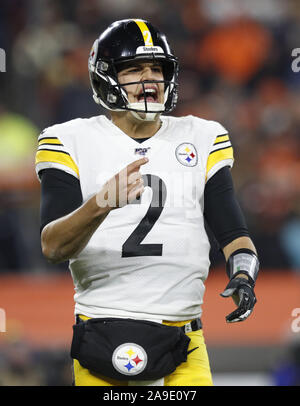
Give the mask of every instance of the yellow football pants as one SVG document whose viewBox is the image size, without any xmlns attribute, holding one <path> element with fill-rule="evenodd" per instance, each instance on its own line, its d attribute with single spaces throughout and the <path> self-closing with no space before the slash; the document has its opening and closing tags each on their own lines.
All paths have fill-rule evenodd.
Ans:
<svg viewBox="0 0 300 406">
<path fill-rule="evenodd" d="M 191 352 L 188 356 L 187 361 L 179 365 L 173 373 L 164 378 L 164 386 L 211 386 L 213 385 L 211 373 L 207 351 L 202 330 L 198 330 L 187 333 L 191 340 L 189 344 L 189 350 L 199 346 L 199 348 Z M 75 359 L 73 362 L 73 378 L 75 386 L 126 386 L 129 384 L 125 381 L 119 381 L 96 374 L 81 366 L 79 362 Z M 163 324 L 177 326 L 179 327 L 189 322 L 187 321 L 183 321 L 181 322 L 163 322 Z M 83 319 L 88 319 L 84 316 L 79 316 Z"/>
</svg>

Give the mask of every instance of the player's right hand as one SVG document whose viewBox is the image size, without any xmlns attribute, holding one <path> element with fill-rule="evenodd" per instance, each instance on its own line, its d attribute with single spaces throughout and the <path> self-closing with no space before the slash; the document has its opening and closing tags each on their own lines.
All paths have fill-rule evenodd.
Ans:
<svg viewBox="0 0 300 406">
<path fill-rule="evenodd" d="M 96 196 L 96 200 L 99 207 L 113 209 L 120 208 L 130 203 L 137 198 L 141 196 L 144 191 L 144 182 L 140 171 L 140 167 L 148 162 L 148 158 L 144 157 L 133 162 L 128 165 L 108 181 L 105 184 Z"/>
</svg>

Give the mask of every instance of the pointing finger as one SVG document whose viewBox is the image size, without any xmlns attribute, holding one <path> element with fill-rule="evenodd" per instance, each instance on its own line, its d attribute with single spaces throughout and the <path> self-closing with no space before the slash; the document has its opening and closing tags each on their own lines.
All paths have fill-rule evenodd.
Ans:
<svg viewBox="0 0 300 406">
<path fill-rule="evenodd" d="M 131 171 L 139 170 L 140 167 L 148 162 L 149 160 L 149 159 L 145 157 L 140 159 L 139 159 L 129 164 L 127 168 L 128 172 L 133 172 Z"/>
</svg>

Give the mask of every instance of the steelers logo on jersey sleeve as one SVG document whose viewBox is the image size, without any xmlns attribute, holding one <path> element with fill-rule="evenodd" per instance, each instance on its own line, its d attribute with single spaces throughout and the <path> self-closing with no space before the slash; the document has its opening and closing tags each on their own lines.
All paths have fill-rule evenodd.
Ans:
<svg viewBox="0 0 300 406">
<path fill-rule="evenodd" d="M 134 376 L 140 374 L 145 368 L 147 364 L 147 355 L 144 349 L 140 346 L 134 343 L 124 343 L 115 349 L 112 358 L 112 362 L 115 369 L 122 374 L 130 376 Z"/>
<path fill-rule="evenodd" d="M 183 143 L 178 146 L 177 147 L 175 153 L 177 159 L 182 165 L 190 167 L 196 166 L 198 161 L 198 156 L 197 151 L 194 145 L 190 143 Z"/>
</svg>

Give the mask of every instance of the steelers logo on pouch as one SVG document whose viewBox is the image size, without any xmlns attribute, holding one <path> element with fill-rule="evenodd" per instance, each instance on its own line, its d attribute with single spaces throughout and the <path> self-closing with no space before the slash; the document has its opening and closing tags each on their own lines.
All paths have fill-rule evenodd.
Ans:
<svg viewBox="0 0 300 406">
<path fill-rule="evenodd" d="M 122 374 L 130 376 L 134 376 L 140 374 L 145 368 L 147 364 L 147 355 L 144 349 L 140 346 L 136 344 L 132 343 L 124 343 L 116 348 L 112 356 L 112 363 L 115 369 Z"/>
<path fill-rule="evenodd" d="M 194 145 L 190 143 L 183 143 L 178 146 L 177 147 L 175 153 L 177 159 L 182 165 L 190 167 L 196 166 L 198 161 L 198 156 L 197 151 Z"/>
</svg>

